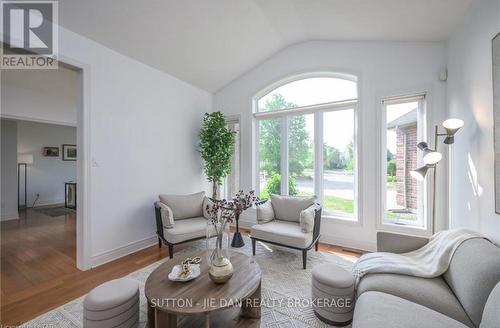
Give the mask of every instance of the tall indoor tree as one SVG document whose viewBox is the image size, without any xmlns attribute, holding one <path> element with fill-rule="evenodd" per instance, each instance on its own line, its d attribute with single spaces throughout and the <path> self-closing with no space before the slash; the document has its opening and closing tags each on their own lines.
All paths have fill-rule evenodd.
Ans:
<svg viewBox="0 0 500 328">
<path fill-rule="evenodd" d="M 199 133 L 200 140 L 199 145 L 201 155 L 204 162 L 204 170 L 209 182 L 212 182 L 212 198 L 217 199 L 217 193 L 218 187 L 222 185 L 224 179 L 231 171 L 231 159 L 233 152 L 235 137 L 235 133 L 227 127 L 225 117 L 221 112 L 205 113 L 201 129 Z"/>
</svg>

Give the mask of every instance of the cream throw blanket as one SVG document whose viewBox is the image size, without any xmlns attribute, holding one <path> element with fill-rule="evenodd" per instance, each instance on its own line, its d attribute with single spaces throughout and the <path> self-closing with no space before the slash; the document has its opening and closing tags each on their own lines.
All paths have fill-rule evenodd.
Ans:
<svg viewBox="0 0 500 328">
<path fill-rule="evenodd" d="M 430 237 L 429 242 L 419 249 L 407 253 L 399 254 L 383 252 L 376 252 L 363 255 L 354 265 L 353 272 L 356 277 L 356 287 L 361 277 L 370 273 L 390 273 L 407 275 L 426 278 L 432 278 L 440 276 L 447 271 L 451 260 L 456 249 L 465 241 L 472 238 L 485 238 L 471 230 L 459 229 L 439 232 Z"/>
</svg>

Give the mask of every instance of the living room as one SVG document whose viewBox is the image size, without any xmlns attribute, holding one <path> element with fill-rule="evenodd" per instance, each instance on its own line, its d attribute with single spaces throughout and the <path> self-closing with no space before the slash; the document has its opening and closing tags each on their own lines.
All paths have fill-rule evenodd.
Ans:
<svg viewBox="0 0 500 328">
<path fill-rule="evenodd" d="M 74 229 L 71 271 L 57 266 L 58 258 L 26 245 L 6 244 L 15 239 L 2 221 L 2 324 L 91 327 L 172 326 L 232 326 L 473 327 L 499 327 L 500 277 L 500 149 L 500 4 L 499 0 L 353 1 L 210 1 L 124 2 L 72 1 L 38 1 L 35 7 L 2 0 L 2 120 L 58 122 L 61 116 L 50 109 L 26 112 L 25 97 L 8 89 L 5 76 L 25 73 L 25 89 L 31 89 L 30 73 L 70 70 L 77 76 L 76 135 L 76 218 L 69 228 Z M 8 221 L 32 241 L 38 237 L 22 231 L 37 219 Z M 190 300 L 202 303 L 217 299 L 219 304 L 201 309 Z M 258 300 L 259 306 L 233 306 L 247 299 Z M 2 194 L 19 192 L 2 183 Z M 35 262 L 46 270 L 49 274 L 37 274 Z M 30 153 L 42 152 L 41 145 Z"/>
</svg>

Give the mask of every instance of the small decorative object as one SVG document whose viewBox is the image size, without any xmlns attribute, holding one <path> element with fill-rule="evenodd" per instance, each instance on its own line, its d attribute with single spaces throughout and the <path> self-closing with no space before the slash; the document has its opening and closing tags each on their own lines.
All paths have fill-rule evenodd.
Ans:
<svg viewBox="0 0 500 328">
<path fill-rule="evenodd" d="M 62 147 L 62 157 L 63 161 L 76 161 L 77 159 L 77 150 L 76 145 L 63 144 Z"/>
<path fill-rule="evenodd" d="M 44 147 L 43 150 L 43 156 L 48 157 L 59 157 L 59 147 Z"/>
<path fill-rule="evenodd" d="M 209 182 L 212 182 L 212 198 L 217 199 L 217 193 L 218 187 L 222 185 L 223 179 L 231 172 L 231 161 L 235 139 L 235 132 L 228 128 L 226 122 L 224 115 L 220 112 L 215 112 L 211 113 L 205 113 L 203 120 L 202 127 L 199 133 L 199 145 L 201 156 L 204 162 L 204 170 Z"/>
<path fill-rule="evenodd" d="M 239 220 L 240 214 L 249 208 L 253 206 L 253 205 L 257 199 L 253 190 L 246 194 L 241 190 L 233 197 L 232 204 L 233 202 L 233 209 L 235 214 L 236 226 L 236 231 L 233 236 L 232 243 L 231 241 L 231 246 L 237 248 L 243 247 L 245 245 L 243 239 L 239 230 Z"/>
<path fill-rule="evenodd" d="M 216 283 L 224 283 L 230 279 L 233 273 L 233 267 L 229 258 L 229 235 L 227 231 L 228 224 L 233 221 L 235 213 L 231 203 L 229 203 L 225 200 L 213 200 L 212 205 L 207 205 L 207 211 L 209 218 L 207 225 L 207 247 L 210 251 L 210 262 L 209 277 Z"/>
<path fill-rule="evenodd" d="M 193 258 L 187 258 L 182 261 L 181 265 L 175 265 L 172 269 L 168 276 L 169 280 L 174 281 L 186 282 L 194 279 L 200 275 L 200 267 L 199 263 L 201 263 L 201 257 L 195 257 Z"/>
</svg>

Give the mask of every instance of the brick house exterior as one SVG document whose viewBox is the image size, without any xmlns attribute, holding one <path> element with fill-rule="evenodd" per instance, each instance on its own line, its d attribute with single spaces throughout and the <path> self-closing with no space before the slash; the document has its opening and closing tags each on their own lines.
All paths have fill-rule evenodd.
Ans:
<svg viewBox="0 0 500 328">
<path fill-rule="evenodd" d="M 396 128 L 397 141 L 396 164 L 396 177 L 397 205 L 401 207 L 414 211 L 417 209 L 417 181 L 410 176 L 409 172 L 417 168 L 417 123 L 411 124 Z"/>
<path fill-rule="evenodd" d="M 418 201 L 417 198 L 417 181 L 410 176 L 410 171 L 417 168 L 417 140 L 418 136 L 417 119 L 417 110 L 415 109 L 387 124 L 387 129 L 394 129 L 396 133 L 396 152 L 395 156 L 396 168 L 396 202 L 399 209 L 403 209 L 416 214 Z"/>
</svg>

